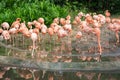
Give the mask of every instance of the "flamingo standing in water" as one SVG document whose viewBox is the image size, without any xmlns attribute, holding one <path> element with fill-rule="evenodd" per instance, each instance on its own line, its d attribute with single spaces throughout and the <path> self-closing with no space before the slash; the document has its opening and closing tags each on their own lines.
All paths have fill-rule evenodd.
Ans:
<svg viewBox="0 0 120 80">
<path fill-rule="evenodd" d="M 7 22 L 3 22 L 1 25 L 4 30 L 1 29 L 2 35 L 6 41 L 7 40 L 10 39 L 10 35 L 8 30 L 9 28 L 10 27 L 8 23 Z M 5 30 L 6 28 L 7 30 Z"/>
<path fill-rule="evenodd" d="M 25 24 L 26 23 L 21 23 L 21 25 L 19 31 L 26 37 L 31 38 L 33 43 L 31 56 L 34 57 L 34 50 L 36 49 L 36 45 L 35 44 L 38 38 L 38 36 L 39 30 L 35 28 L 36 29 L 32 29 L 30 32 L 28 29 Z M 30 26 L 33 24 L 29 25 Z"/>
<path fill-rule="evenodd" d="M 90 16 L 92 15 L 87 14 L 86 17 L 85 21 L 83 21 L 81 22 L 81 26 L 83 31 L 89 33 L 87 34 L 92 33 L 94 33 L 97 38 L 98 45 L 99 57 L 98 61 L 100 61 L 101 54 L 102 52 L 102 48 L 100 42 L 101 42 L 100 37 L 101 32 L 100 27 L 102 25 L 95 20 L 92 20 L 94 19 Z M 92 24 L 93 28 L 89 25 Z"/>
<path fill-rule="evenodd" d="M 7 41 L 10 40 L 11 37 L 8 30 L 3 30 L 1 35 L 2 35 L 7 45 Z M 6 47 L 6 51 L 5 49 L 6 53 L 8 52 Z"/>
<path fill-rule="evenodd" d="M 114 33 L 115 31 L 115 35 L 117 40 L 116 39 L 116 44 L 118 44 L 120 42 L 119 39 L 120 25 L 120 19 L 116 19 L 116 18 L 111 19 L 110 16 L 111 15 L 109 11 L 107 9 L 105 12 L 106 20 L 107 24 L 108 22 L 108 29 L 112 30 Z"/>
<path fill-rule="evenodd" d="M 35 27 L 34 31 L 35 30 L 37 31 L 35 32 L 39 35 L 38 38 L 39 44 L 40 42 L 40 37 L 39 32 L 41 29 L 41 23 L 36 20 L 34 20 L 33 23 Z"/>
<path fill-rule="evenodd" d="M 120 42 L 119 39 L 120 25 L 120 24 L 115 22 L 111 23 L 108 24 L 108 29 L 113 30 L 111 31 L 115 32 L 115 34 L 117 41 L 116 39 L 116 44 L 118 44 Z"/>
<path fill-rule="evenodd" d="M 47 31 L 47 26 L 45 24 L 44 18 L 39 18 L 38 21 L 41 25 L 41 34 L 42 32 L 41 37 L 42 48 L 44 49 L 45 44 L 45 40 Z"/>
<path fill-rule="evenodd" d="M 47 27 L 44 23 L 44 19 L 43 18 L 39 18 L 38 21 L 41 25 L 41 30 L 42 34 L 46 34 L 47 30 Z"/>
<path fill-rule="evenodd" d="M 32 39 L 33 43 L 33 48 L 31 56 L 34 57 L 34 50 L 36 49 L 36 45 L 35 44 L 38 38 L 38 37 L 37 33 L 33 32 L 33 34 L 32 32 L 30 38 Z"/>
<path fill-rule="evenodd" d="M 65 25 L 63 26 L 65 30 L 69 33 L 71 33 L 72 29 L 72 25 L 70 24 L 71 22 L 71 16 L 69 14 L 66 18 L 65 23 Z"/>
</svg>

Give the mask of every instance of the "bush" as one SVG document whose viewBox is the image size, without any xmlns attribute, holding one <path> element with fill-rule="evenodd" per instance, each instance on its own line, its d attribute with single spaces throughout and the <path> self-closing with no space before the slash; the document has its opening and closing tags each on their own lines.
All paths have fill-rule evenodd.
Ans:
<svg viewBox="0 0 120 80">
<path fill-rule="evenodd" d="M 62 7 L 59 6 L 52 3 L 51 4 L 49 0 L 37 1 L 39 0 L 32 1 L 34 0 L 29 0 L 27 3 L 27 0 L 23 0 L 21 3 L 20 0 L 10 0 L 9 6 L 8 4 L 9 0 L 5 0 L 5 1 L 2 0 L 0 6 L 2 6 L 0 10 L 0 23 L 4 22 L 5 21 L 9 22 L 10 23 L 11 23 L 18 17 L 22 19 L 22 21 L 27 21 L 25 22 L 32 21 L 39 18 L 39 17 L 43 17 L 45 20 L 47 25 L 48 25 L 52 22 L 53 18 L 58 17 L 64 17 L 68 15 L 68 11 L 69 12 L 67 7 L 66 6 Z"/>
</svg>

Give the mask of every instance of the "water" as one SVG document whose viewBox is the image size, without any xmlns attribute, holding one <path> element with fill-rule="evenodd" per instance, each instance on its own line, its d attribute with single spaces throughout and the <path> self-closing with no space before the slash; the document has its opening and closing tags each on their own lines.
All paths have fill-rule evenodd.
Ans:
<svg viewBox="0 0 120 80">
<path fill-rule="evenodd" d="M 33 50 L 32 41 L 30 38 L 23 37 L 21 34 L 15 35 L 17 36 L 12 36 L 13 41 L 7 40 L 9 41 L 0 41 L 0 53 L 1 51 L 0 62 L 1 68 L 0 72 L 0 76 L 1 80 L 119 80 L 120 64 L 119 59 L 120 61 L 120 49 L 119 45 L 115 45 L 115 41 L 114 36 L 108 36 L 110 35 L 114 35 L 114 34 L 110 32 L 111 33 L 102 33 L 101 38 L 101 43 L 103 50 L 102 56 L 101 60 L 103 61 L 99 62 L 97 60 L 99 56 L 97 43 L 96 41 L 96 37 L 93 36 L 95 35 L 84 36 L 81 40 L 74 38 L 74 33 L 70 36 L 62 38 L 60 41 L 57 41 L 57 37 L 56 35 L 51 38 L 47 33 L 45 36 L 39 35 L 43 37 L 40 41 L 36 41 L 36 48 L 37 49 Z M 31 53 L 35 53 L 34 54 L 32 58 Z"/>
</svg>

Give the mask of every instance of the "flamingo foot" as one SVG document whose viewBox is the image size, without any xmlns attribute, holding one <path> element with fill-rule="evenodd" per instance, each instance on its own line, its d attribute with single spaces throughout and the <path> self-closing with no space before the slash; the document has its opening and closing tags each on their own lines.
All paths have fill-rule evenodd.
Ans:
<svg viewBox="0 0 120 80">
<path fill-rule="evenodd" d="M 115 45 L 118 45 L 119 43 L 119 41 L 116 41 Z"/>
</svg>

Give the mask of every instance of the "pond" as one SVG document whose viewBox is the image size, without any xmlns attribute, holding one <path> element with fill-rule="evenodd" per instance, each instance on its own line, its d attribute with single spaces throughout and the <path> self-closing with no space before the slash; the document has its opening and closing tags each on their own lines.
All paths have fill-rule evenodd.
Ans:
<svg viewBox="0 0 120 80">
<path fill-rule="evenodd" d="M 96 39 L 91 36 L 95 36 L 94 35 L 90 35 L 86 37 L 84 37 L 80 40 L 75 38 L 71 38 L 73 37 L 73 35 L 63 38 L 59 41 L 56 41 L 57 37 L 55 36 L 51 38 L 48 34 L 44 35 L 44 38 L 37 42 L 35 50 L 32 49 L 32 40 L 23 36 L 20 34 L 11 36 L 12 40 L 13 41 L 8 40 L 0 41 L 0 46 L 1 44 L 0 50 L 1 54 L 0 58 L 1 72 L 1 79 L 6 80 L 119 80 L 120 64 L 119 60 L 120 58 L 120 50 L 119 45 L 115 45 L 115 39 L 108 35 L 114 35 L 114 33 L 109 33 L 106 35 L 102 34 L 101 37 L 102 37 L 101 41 L 102 39 L 101 45 L 102 43 L 103 52 L 101 56 L 101 62 L 98 62 L 97 60 L 99 56 Z M 107 39 L 103 37 L 107 36 L 109 36 Z M 41 33 L 40 35 L 42 37 L 43 37 Z M 33 56 L 31 55 L 33 52 Z"/>
<path fill-rule="evenodd" d="M 0 78 L 3 80 L 119 80 L 120 64 L 120 49 L 119 38 L 119 34 L 115 33 L 113 29 L 117 29 L 113 25 L 111 26 L 109 25 L 113 23 L 110 23 L 106 24 L 103 20 L 96 18 L 92 21 L 91 22 L 92 18 L 88 13 L 85 17 L 81 13 L 76 17 L 77 21 L 76 23 L 80 21 L 77 26 L 73 25 L 70 24 L 70 15 L 67 16 L 66 19 L 61 18 L 59 22 L 57 24 L 56 19 L 53 23 L 48 29 L 44 23 L 44 19 L 42 18 L 39 19 L 29 23 L 28 28 L 26 26 L 25 22 L 21 23 L 19 17 L 15 20 L 20 23 L 20 27 L 16 29 L 16 26 L 9 29 L 9 31 L 0 29 L 1 30 L 0 41 Z M 38 29 L 39 27 L 35 25 L 39 23 L 40 25 L 42 29 Z M 105 21 L 107 19 L 100 14 L 98 16 L 102 17 Z M 81 17 L 85 18 L 85 21 L 81 21 Z M 18 32 L 13 33 L 12 34 L 12 30 L 16 30 Z M 54 32 L 52 33 L 48 31 L 52 31 L 52 28 L 54 28 Z M 118 30 L 118 25 L 116 21 L 115 24 L 117 24 L 117 28 Z M 108 22 L 109 20 L 109 16 L 107 16 Z M 56 26 L 57 28 L 57 33 L 56 30 Z M 61 21 L 65 21 L 65 23 L 63 22 Z M 39 21 L 42 23 L 40 24 Z M 97 25 L 100 24 L 102 25 Z M 35 28 L 32 27 L 34 26 Z M 110 27 L 105 27 L 108 26 Z"/>
</svg>

